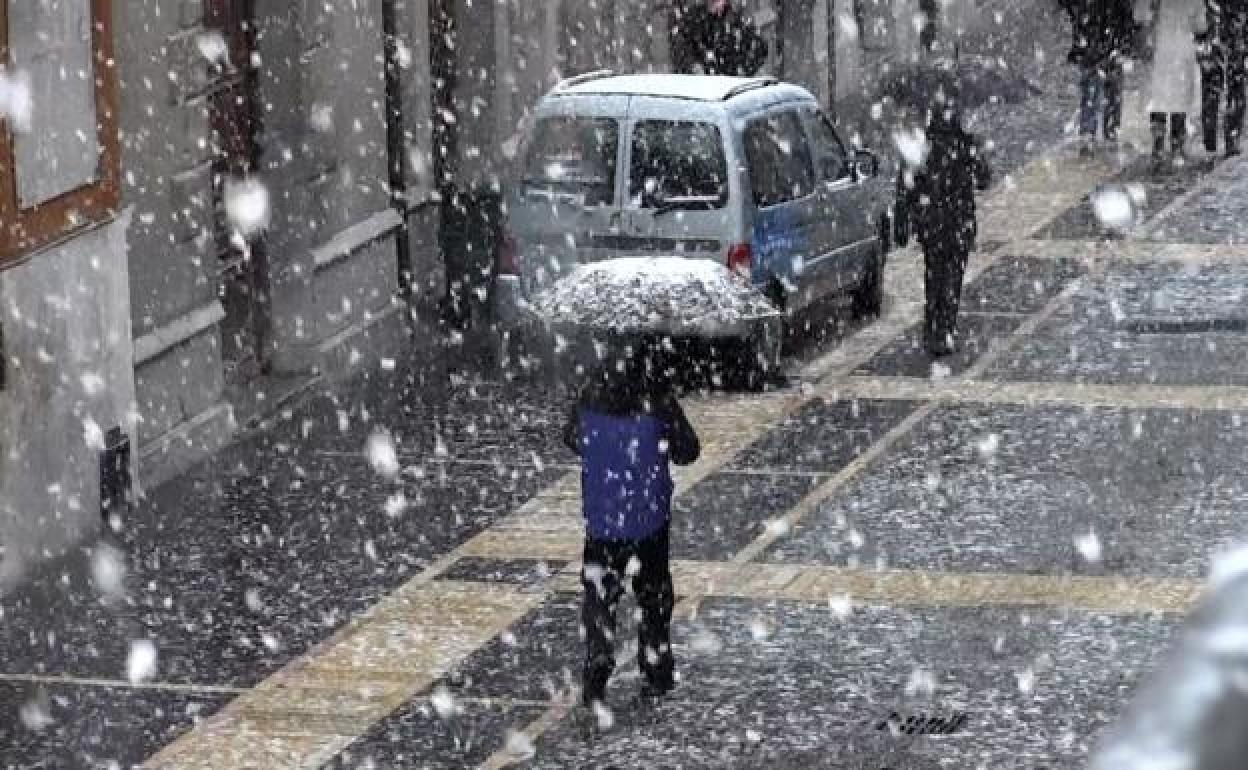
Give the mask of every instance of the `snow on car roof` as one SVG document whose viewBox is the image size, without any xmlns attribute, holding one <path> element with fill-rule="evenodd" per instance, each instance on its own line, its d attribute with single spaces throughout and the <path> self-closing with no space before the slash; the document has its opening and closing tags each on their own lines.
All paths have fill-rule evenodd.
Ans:
<svg viewBox="0 0 1248 770">
<path fill-rule="evenodd" d="M 607 76 L 577 79 L 556 90 L 556 94 L 602 94 L 650 96 L 705 101 L 721 101 L 732 96 L 734 92 L 776 83 L 774 79 L 761 77 L 747 78 L 741 77 L 675 74 L 639 74 L 635 75 Z"/>
</svg>

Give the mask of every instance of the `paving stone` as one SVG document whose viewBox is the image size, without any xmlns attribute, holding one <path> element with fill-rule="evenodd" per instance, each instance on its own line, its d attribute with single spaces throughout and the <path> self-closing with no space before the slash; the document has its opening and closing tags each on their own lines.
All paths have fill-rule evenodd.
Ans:
<svg viewBox="0 0 1248 770">
<path fill-rule="evenodd" d="M 1114 266 L 1099 283 L 1082 287 L 1073 297 L 1070 309 L 1056 314 L 994 364 L 986 376 L 999 380 L 1051 380 L 1098 384 L 1219 385 L 1248 384 L 1248 312 L 1243 303 L 1248 270 L 1239 265 L 1154 265 Z"/>
<path fill-rule="evenodd" d="M 189 694 L 116 687 L 1 682 L 0 693 L 4 716 L 0 721 L 0 767 L 6 770 L 94 770 L 105 767 L 129 768 L 141 762 L 150 754 L 200 719 L 217 710 L 229 696 L 213 694 Z"/>
<path fill-rule="evenodd" d="M 1142 221 L 1147 221 L 1196 184 L 1212 170 L 1212 164 L 1194 161 L 1180 168 L 1176 168 L 1160 173 L 1152 171 L 1152 161 L 1146 154 L 1133 159 L 1117 174 L 1107 180 L 1105 184 L 1134 185 L 1143 190 L 1146 199 L 1141 212 Z M 1097 219 L 1090 199 L 1086 199 L 1059 216 L 1032 237 L 1043 239 L 1086 240 L 1105 236 L 1106 231 Z"/>
<path fill-rule="evenodd" d="M 970 313 L 1011 313 L 1028 314 L 1038 312 L 1073 280 L 1084 272 L 1082 268 L 1074 259 L 1038 259 L 1016 256 L 1001 256 L 965 290 L 962 302 L 963 311 Z"/>
<path fill-rule="evenodd" d="M 608 691 L 617 724 L 603 731 L 578 719 L 566 719 L 538 742 L 536 758 L 523 768 L 630 767 L 643 755 L 649 768 L 755 767 L 789 756 L 810 759 L 809 767 L 989 767 L 1022 768 L 1079 766 L 1090 742 L 1114 715 L 1141 672 L 1155 664 L 1160 642 L 1172 634 L 1177 621 L 1143 616 L 1111 620 L 1093 614 L 1037 612 L 1010 609 L 918 610 L 860 607 L 843 619 L 819 605 L 722 599 L 702 603 L 696 625 L 678 622 L 675 641 L 682 684 L 654 711 L 639 710 L 631 700 L 631 686 Z M 966 714 L 965 724 L 951 735 L 895 735 L 876 729 L 892 713 Z"/>
<path fill-rule="evenodd" d="M 1166 217 L 1152 224 L 1145 236 L 1151 240 L 1199 244 L 1248 244 L 1248 180 L 1243 159 L 1223 163 L 1215 174 L 1216 178 L 1212 183 L 1196 192 L 1184 205 Z"/>
<path fill-rule="evenodd" d="M 865 375 L 911 377 L 956 376 L 965 372 L 996 342 L 1009 336 L 1022 322 L 1019 316 L 974 313 L 966 312 L 959 315 L 957 327 L 957 351 L 952 355 L 934 359 L 927 351 L 923 323 L 917 324 L 874 356 L 867 364 L 855 370 L 855 374 Z"/>
<path fill-rule="evenodd" d="M 440 716 L 427 696 L 406 705 L 374 726 L 326 766 L 330 770 L 357 770 L 368 767 L 383 768 L 421 768 L 425 770 L 456 770 L 476 766 L 504 744 L 507 730 L 521 728 L 541 714 L 543 704 L 454 700 L 451 705 L 451 716 Z"/>
<path fill-rule="evenodd" d="M 730 469 L 775 470 L 810 472 L 830 475 L 839 471 L 917 408 L 917 403 L 897 400 L 827 400 L 816 397 L 773 427 L 768 432 L 738 453 L 728 465 Z"/>
<path fill-rule="evenodd" d="M 767 553 L 763 560 L 788 563 L 872 566 L 975 572 L 1144 575 L 1196 578 L 1204 574 L 1210 553 L 1237 538 L 1245 493 L 1235 481 L 1238 458 L 1248 449 L 1242 414 L 1181 411 L 965 405 L 939 408 L 870 469 L 816 509 Z M 1096 532 L 1100 552 L 1090 561 L 1075 544 L 1090 532 Z"/>
<path fill-rule="evenodd" d="M 819 478 L 803 475 L 769 475 L 723 472 L 704 479 L 674 501 L 671 534 L 671 551 L 674 559 L 728 560 L 762 533 L 768 521 L 780 517 L 817 485 Z"/>
<path fill-rule="evenodd" d="M 485 559 L 473 557 L 465 557 L 458 560 L 438 577 L 439 580 L 460 580 L 486 582 L 495 582 L 529 586 L 539 585 L 564 568 L 566 561 L 519 558 L 515 559 Z"/>
</svg>

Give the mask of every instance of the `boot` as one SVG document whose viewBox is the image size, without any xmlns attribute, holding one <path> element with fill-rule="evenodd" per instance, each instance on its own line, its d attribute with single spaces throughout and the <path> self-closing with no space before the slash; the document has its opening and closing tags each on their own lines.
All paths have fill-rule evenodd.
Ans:
<svg viewBox="0 0 1248 770">
<path fill-rule="evenodd" d="M 1164 168 L 1166 158 L 1165 153 L 1166 127 L 1166 116 L 1162 113 L 1150 113 L 1150 128 L 1153 141 L 1151 159 L 1154 172 Z"/>
<path fill-rule="evenodd" d="M 1171 126 L 1170 145 L 1171 153 L 1177 164 L 1182 165 L 1186 160 L 1187 126 L 1185 113 L 1172 113 L 1171 118 Z"/>
</svg>

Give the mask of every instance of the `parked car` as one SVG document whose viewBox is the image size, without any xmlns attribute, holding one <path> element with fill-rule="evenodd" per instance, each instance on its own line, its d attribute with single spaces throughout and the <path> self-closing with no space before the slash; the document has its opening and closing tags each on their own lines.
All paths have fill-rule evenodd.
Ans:
<svg viewBox="0 0 1248 770">
<path fill-rule="evenodd" d="M 501 250 L 493 297 L 495 316 L 508 338 L 532 321 L 524 301 L 579 263 L 629 256 L 672 255 L 723 262 L 759 289 L 788 317 L 828 295 L 850 294 L 858 314 L 878 314 L 882 300 L 882 273 L 889 240 L 888 207 L 893 199 L 891 186 L 880 177 L 878 157 L 868 150 L 849 148 L 808 90 L 772 79 L 668 74 L 619 76 L 598 71 L 562 82 L 539 102 L 519 156 L 520 169 L 507 196 L 507 248 Z M 744 359 L 766 368 L 778 363 L 781 340 L 773 334 L 742 339 Z"/>
</svg>

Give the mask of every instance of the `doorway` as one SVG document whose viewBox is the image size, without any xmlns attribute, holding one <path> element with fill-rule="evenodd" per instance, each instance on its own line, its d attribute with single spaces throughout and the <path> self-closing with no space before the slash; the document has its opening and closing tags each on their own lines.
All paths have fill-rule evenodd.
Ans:
<svg viewBox="0 0 1248 770">
<path fill-rule="evenodd" d="M 256 69 L 253 62 L 256 43 L 255 0 L 209 0 L 205 4 L 205 26 L 220 37 L 227 55 L 215 67 L 216 78 L 210 91 L 212 157 L 213 241 L 215 248 L 218 295 L 227 315 L 222 323 L 222 353 L 226 380 L 230 385 L 250 380 L 265 371 L 264 341 L 267 322 L 267 272 L 263 241 L 257 238 L 245 243 L 235 237 L 226 212 L 225 191 L 228 182 L 253 173 L 258 166 L 257 117 L 255 90 Z"/>
</svg>

